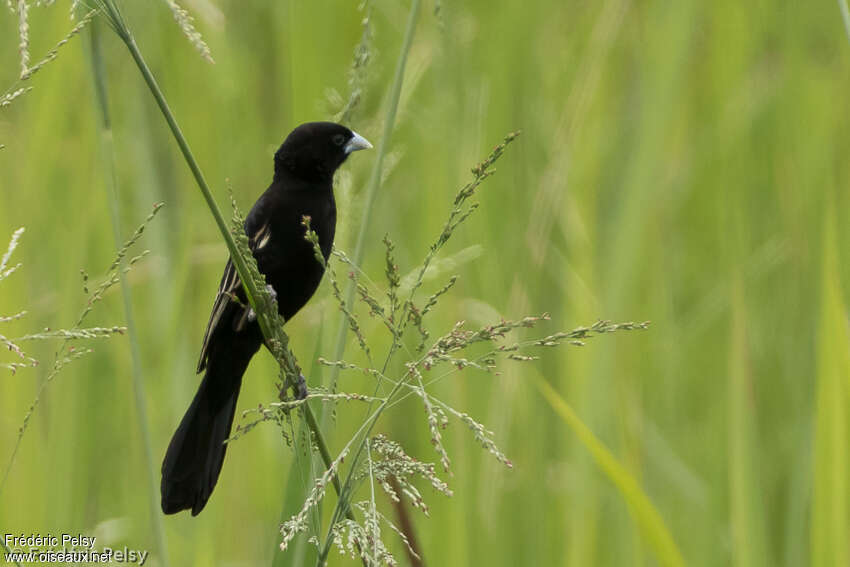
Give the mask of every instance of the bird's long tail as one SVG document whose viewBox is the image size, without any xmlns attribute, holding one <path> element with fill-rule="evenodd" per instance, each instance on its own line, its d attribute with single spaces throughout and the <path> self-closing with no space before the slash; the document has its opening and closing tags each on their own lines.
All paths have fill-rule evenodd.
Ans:
<svg viewBox="0 0 850 567">
<path fill-rule="evenodd" d="M 246 335 L 228 337 L 228 341 L 218 341 L 210 348 L 205 376 L 190 406 L 171 440 L 162 464 L 161 497 L 162 510 L 166 514 L 176 513 L 184 509 L 191 509 L 192 515 L 197 515 L 204 507 L 214 488 L 221 470 L 227 446 L 225 440 L 229 437 L 243 375 L 251 358 L 261 346 L 256 337 Z"/>
</svg>

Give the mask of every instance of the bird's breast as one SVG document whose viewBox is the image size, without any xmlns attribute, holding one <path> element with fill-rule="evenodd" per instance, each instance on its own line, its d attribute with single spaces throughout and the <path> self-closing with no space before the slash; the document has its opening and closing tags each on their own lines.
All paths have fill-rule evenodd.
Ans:
<svg viewBox="0 0 850 567">
<path fill-rule="evenodd" d="M 331 252 L 335 235 L 336 213 L 335 206 L 332 199 L 309 199 L 289 207 L 271 220 L 267 233 L 261 234 L 257 243 L 262 244 L 262 248 L 258 247 L 255 253 L 260 269 L 278 294 L 278 305 L 282 316 L 288 320 L 306 303 L 316 290 L 324 273 L 324 269 L 315 256 L 313 244 L 306 239 L 306 228 L 302 223 L 303 217 L 310 216 L 310 228 L 317 234 L 322 255 L 327 260 Z"/>
</svg>

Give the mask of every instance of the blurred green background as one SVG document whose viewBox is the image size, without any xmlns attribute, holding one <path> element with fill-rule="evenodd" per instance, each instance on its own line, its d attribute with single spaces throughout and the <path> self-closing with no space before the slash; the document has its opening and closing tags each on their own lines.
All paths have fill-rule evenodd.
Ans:
<svg viewBox="0 0 850 567">
<path fill-rule="evenodd" d="M 455 466 L 450 500 L 425 488 L 432 517 L 413 516 L 428 565 L 655 565 L 657 560 L 631 510 L 573 433 L 534 388 L 535 374 L 552 384 L 623 464 L 655 505 L 689 565 L 847 565 L 850 369 L 845 306 L 850 279 L 850 229 L 848 225 L 850 49 L 837 3 L 558 1 L 504 3 L 444 1 L 438 18 L 430 1 L 422 6 L 382 186 L 371 218 L 364 269 L 378 282 L 383 276 L 383 233 L 395 239 L 402 274 L 418 265 L 473 166 L 510 130 L 524 131 L 481 190 L 481 209 L 458 233 L 442 256 L 457 255 L 425 289 L 430 293 L 456 272 L 460 282 L 432 316 L 435 337 L 461 318 L 473 324 L 550 312 L 540 335 L 603 319 L 653 321 L 650 331 L 601 337 L 585 347 L 545 351 L 538 364 L 506 365 L 500 377 L 460 372 L 436 386 L 435 394 L 486 423 L 515 466 L 509 471 L 480 449 L 462 423 L 443 432 Z M 245 211 L 271 180 L 273 152 L 291 128 L 304 121 L 329 118 L 348 95 L 347 74 L 364 17 L 354 2 L 257 2 L 186 0 L 217 63 L 204 63 L 181 33 L 163 2 L 125 2 L 128 20 L 222 206 L 227 207 L 226 177 Z M 14 258 L 24 267 L 0 285 L 0 314 L 30 313 L 0 329 L 7 336 L 71 325 L 84 305 L 80 268 L 97 278 L 113 260 L 113 242 L 85 33 L 32 80 L 33 90 L 0 113 L 0 246 L 19 225 L 27 227 Z M 141 241 L 152 254 L 130 273 L 143 365 L 147 420 L 156 467 L 196 388 L 194 364 L 227 251 L 181 156 L 123 44 L 103 32 L 124 233 L 129 234 L 159 200 L 167 204 Z M 98 533 L 106 543 L 155 550 L 142 436 L 133 395 L 129 341 L 121 337 L 92 345 L 96 353 L 71 365 L 45 390 L 0 498 L 0 533 Z M 202 514 L 161 517 L 171 565 L 269 565 L 276 554 L 282 503 L 293 455 L 268 423 L 231 445 L 215 494 Z M 374 0 L 370 75 L 351 126 L 377 143 L 407 15 L 407 3 Z M 0 378 L 0 462 L 5 468 L 24 415 L 47 372 L 56 344 L 26 344 L 43 365 Z M 330 357 L 339 317 L 326 280 L 310 304 L 287 327 L 295 351 L 308 368 L 318 351 Z M 339 248 L 352 250 L 374 152 L 351 158 L 338 180 Z M 379 429 L 400 440 L 416 457 L 436 461 L 420 401 L 390 413 Z M 69 30 L 68 2 L 31 10 L 32 53 L 36 60 Z M 275 361 L 262 353 L 247 371 L 239 408 L 274 401 Z M 16 16 L 0 8 L 0 77 L 3 89 L 15 82 L 19 67 Z M 362 407 L 343 405 L 328 437 L 338 449 L 362 416 Z M 121 292 L 115 287 L 93 314 L 91 324 L 122 324 Z M 369 382 L 342 377 L 341 389 L 367 391 Z M 364 319 L 368 335 L 381 336 L 378 320 Z M 355 564 L 333 555 L 332 564 Z"/>
</svg>

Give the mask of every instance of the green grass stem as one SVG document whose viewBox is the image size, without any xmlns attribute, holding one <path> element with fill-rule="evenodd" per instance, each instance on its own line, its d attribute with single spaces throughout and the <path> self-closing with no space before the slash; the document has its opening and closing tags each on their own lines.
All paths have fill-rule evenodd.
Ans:
<svg viewBox="0 0 850 567">
<path fill-rule="evenodd" d="M 544 399 L 576 435 L 582 444 L 590 453 L 597 465 L 617 488 L 628 505 L 639 527 L 651 545 L 660 565 L 671 567 L 683 567 L 685 562 L 660 514 L 630 473 L 584 423 L 569 405 L 554 388 L 541 378 L 536 378 L 533 382 Z"/>
<path fill-rule="evenodd" d="M 6 545 L 4 541 L 0 540 L 0 546 L 1 544 L 5 553 L 11 553 L 12 550 L 7 546 Z M 21 563 L 19 561 L 15 560 L 13 563 L 18 567 L 22 567 Z"/>
<path fill-rule="evenodd" d="M 421 0 L 412 0 L 401 48 L 394 73 L 394 77 L 390 92 L 389 103 L 384 120 L 382 134 L 378 142 L 377 154 L 367 186 L 362 216 L 359 222 L 359 229 L 352 259 L 355 265 L 361 265 L 365 251 L 365 242 L 376 194 L 380 186 L 384 159 L 390 144 L 402 88 L 406 64 L 413 40 L 418 20 Z M 340 360 L 344 355 L 348 325 L 346 316 L 341 314 L 333 355 L 333 360 Z M 354 303 L 356 284 L 350 280 L 345 291 L 345 307 L 350 311 Z M 335 367 L 330 370 L 329 384 L 332 390 L 336 387 L 340 368 Z"/>
<path fill-rule="evenodd" d="M 850 9 L 848 6 L 847 0 L 838 0 L 838 2 L 841 13 L 846 35 L 847 35 L 849 41 L 850 39 Z"/>
<path fill-rule="evenodd" d="M 159 494 L 157 478 L 158 468 L 154 460 L 148 423 L 148 415 L 139 341 L 133 311 L 132 292 L 123 269 L 118 270 L 128 338 L 131 352 L 132 381 L 138 426 L 141 434 L 148 484 L 148 499 L 151 525 L 160 562 L 166 567 L 169 565 L 165 536 L 159 511 Z M 98 109 L 101 149 L 101 159 L 103 166 L 104 181 L 110 206 L 111 220 L 116 247 L 119 251 L 123 244 L 122 229 L 119 206 L 120 197 L 115 167 L 113 134 L 106 87 L 106 80 L 101 49 L 98 21 L 90 24 L 90 60 L 96 104 Z"/>
<path fill-rule="evenodd" d="M 810 564 L 814 567 L 823 567 L 848 564 L 847 532 L 850 527 L 846 503 L 848 496 L 848 442 L 847 380 L 850 375 L 850 352 L 847 347 L 850 340 L 846 317 L 847 309 L 843 299 L 834 208 L 829 198 L 824 216 L 826 221 L 823 233 L 822 286 L 819 326 L 816 339 L 817 351 L 817 374 L 813 452 L 814 481 L 812 485 L 810 529 L 811 547 Z"/>
</svg>

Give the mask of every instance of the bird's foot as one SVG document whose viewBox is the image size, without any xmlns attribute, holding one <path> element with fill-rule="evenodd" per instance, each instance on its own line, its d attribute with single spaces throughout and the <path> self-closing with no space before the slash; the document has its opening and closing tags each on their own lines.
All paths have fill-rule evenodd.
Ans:
<svg viewBox="0 0 850 567">
<path fill-rule="evenodd" d="M 268 284 L 266 286 L 266 290 L 272 298 L 276 301 L 277 299 L 277 294 L 272 285 Z M 250 310 L 249 308 L 248 318 L 249 322 L 254 322 L 258 318 L 255 312 L 252 307 Z"/>
<path fill-rule="evenodd" d="M 307 386 L 306 379 L 303 374 L 299 373 L 298 379 L 296 383 L 295 391 L 295 395 L 297 400 L 303 400 L 307 398 L 308 392 Z"/>
</svg>

